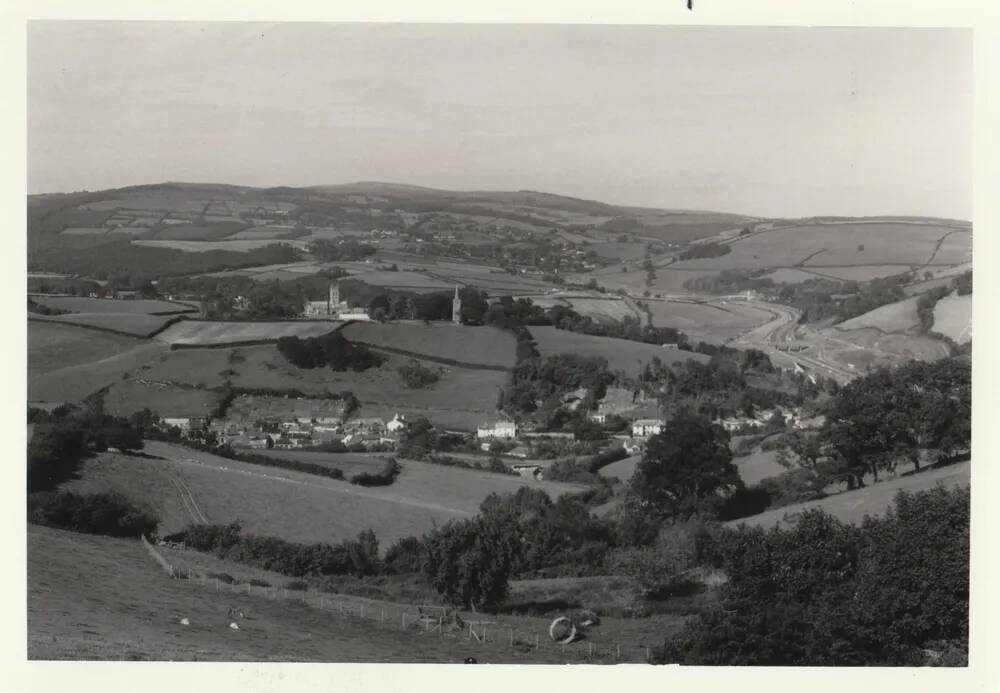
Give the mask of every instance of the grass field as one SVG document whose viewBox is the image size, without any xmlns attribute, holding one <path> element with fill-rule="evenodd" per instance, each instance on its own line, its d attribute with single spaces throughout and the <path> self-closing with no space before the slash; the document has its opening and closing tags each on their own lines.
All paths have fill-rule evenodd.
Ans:
<svg viewBox="0 0 1000 693">
<path fill-rule="evenodd" d="M 158 340 L 169 344 L 199 346 L 234 344 L 246 342 L 276 341 L 283 336 L 297 336 L 301 338 L 324 335 L 338 328 L 342 324 L 334 321 L 293 321 L 271 322 L 217 322 L 185 320 L 172 325 L 156 336 Z"/>
<path fill-rule="evenodd" d="M 616 478 L 624 483 L 628 483 L 635 472 L 637 466 L 641 459 L 641 455 L 633 455 L 601 468 L 598 472 L 600 476 L 607 478 Z"/>
<path fill-rule="evenodd" d="M 934 319 L 933 330 L 949 337 L 961 344 L 972 340 L 972 321 L 973 299 L 972 294 L 960 295 L 954 293 L 936 302 L 934 310 Z"/>
<path fill-rule="evenodd" d="M 646 302 L 649 307 L 653 325 L 660 327 L 674 327 L 685 333 L 693 340 L 720 343 L 737 336 L 753 328 L 764 324 L 773 319 L 773 315 L 761 309 L 736 301 L 705 303 L 697 303 L 650 300 Z"/>
<path fill-rule="evenodd" d="M 144 451 L 167 459 L 148 459 L 105 453 L 85 462 L 80 480 L 70 482 L 70 488 L 114 488 L 141 504 L 159 508 L 163 521 L 161 532 L 176 531 L 188 523 L 179 495 L 163 491 L 170 475 L 180 476 L 187 484 L 199 508 L 211 522 L 243 521 L 247 533 L 275 536 L 298 542 L 335 541 L 353 537 L 365 529 L 374 529 L 383 549 L 401 536 L 418 535 L 449 520 L 476 515 L 480 502 L 491 493 L 509 493 L 525 485 L 543 489 L 551 495 L 581 491 L 581 485 L 530 481 L 517 477 L 404 460 L 399 477 L 392 486 L 366 488 L 322 477 L 230 460 L 161 442 L 149 441 Z M 160 478 L 143 486 L 136 483 L 136 473 Z"/>
<path fill-rule="evenodd" d="M 764 479 L 774 477 L 783 473 L 788 470 L 777 462 L 777 451 L 763 451 L 758 448 L 750 455 L 734 458 L 733 463 L 737 468 L 744 483 L 749 486 L 757 484 Z"/>
<path fill-rule="evenodd" d="M 69 313 L 61 315 L 43 316 L 30 315 L 29 319 L 33 321 L 46 321 L 112 331 L 139 337 L 149 337 L 158 332 L 166 325 L 175 320 L 177 316 L 161 315 L 150 315 L 139 313 L 103 313 Z"/>
<path fill-rule="evenodd" d="M 67 325 L 31 320 L 28 324 L 28 401 L 35 403 L 61 403 L 67 401 L 78 401 L 103 387 L 122 379 L 125 373 L 136 370 L 165 351 L 166 347 L 159 343 Z"/>
<path fill-rule="evenodd" d="M 202 389 L 183 388 L 164 384 L 145 383 L 131 379 L 119 379 L 112 384 L 105 395 L 105 409 L 110 415 L 127 416 L 137 411 L 148 408 L 162 417 L 208 417 L 221 399 L 219 393 Z"/>
<path fill-rule="evenodd" d="M 349 324 L 341 331 L 349 340 L 363 343 L 376 347 L 403 351 L 429 359 L 437 359 L 494 368 L 508 368 L 514 366 L 516 341 L 512 333 L 489 327 L 456 326 L 450 323 L 398 323 L 386 324 L 357 322 Z"/>
<path fill-rule="evenodd" d="M 631 307 L 622 297 L 602 295 L 598 292 L 582 292 L 568 292 L 564 294 L 545 294 L 528 296 L 534 304 L 547 309 L 557 305 L 569 307 L 581 315 L 587 316 L 597 321 L 620 321 L 627 317 L 644 321 L 645 316 Z"/>
<path fill-rule="evenodd" d="M 139 373 L 144 380 L 168 382 L 196 387 L 214 388 L 223 386 L 227 380 L 230 367 L 229 358 L 232 349 L 183 349 L 167 351 L 146 363 Z"/>
<path fill-rule="evenodd" d="M 44 321 L 29 320 L 27 324 L 27 370 L 29 378 L 77 365 L 90 363 L 114 356 L 128 351 L 148 342 L 137 338 L 109 333 L 97 332 L 70 325 Z"/>
<path fill-rule="evenodd" d="M 885 332 L 905 332 L 915 329 L 920 325 L 917 313 L 917 302 L 920 298 L 916 296 L 882 306 L 852 319 L 839 323 L 838 327 L 842 330 L 850 330 L 868 328 L 876 328 Z"/>
<path fill-rule="evenodd" d="M 665 348 L 661 346 L 619 339 L 586 335 L 550 327 L 531 327 L 530 330 L 537 343 L 540 354 L 544 357 L 562 353 L 571 353 L 588 357 L 599 356 L 608 359 L 610 370 L 621 370 L 632 376 L 636 376 L 653 357 L 659 357 L 666 365 L 679 361 L 694 360 L 707 363 L 709 357 L 702 354 Z"/>
<path fill-rule="evenodd" d="M 833 278 L 848 281 L 856 281 L 861 282 L 868 281 L 878 278 L 891 276 L 912 270 L 913 265 L 886 264 L 888 265 L 863 265 L 844 267 L 811 266 L 805 269 L 812 274 L 812 278 Z"/>
<path fill-rule="evenodd" d="M 271 600 L 262 596 L 217 592 L 210 586 L 169 578 L 138 541 L 78 534 L 29 525 L 28 536 L 27 655 L 29 659 L 318 662 L 460 662 L 473 655 L 485 662 L 564 662 L 554 652 L 523 655 L 506 648 L 481 646 L 475 641 L 424 636 L 353 617 L 339 615 L 291 600 Z M 230 629 L 229 607 L 245 612 L 238 631 Z M 205 562 L 217 573 L 229 567 L 209 559 Z M 188 627 L 180 624 L 181 618 L 191 619 Z"/>
<path fill-rule="evenodd" d="M 805 509 L 821 509 L 846 522 L 859 523 L 866 514 L 875 515 L 884 513 L 900 490 L 911 492 L 932 488 L 939 482 L 949 487 L 967 486 L 970 481 L 971 461 L 874 483 L 862 489 L 840 493 L 820 500 L 783 507 L 729 523 L 734 526 L 744 523 L 753 526 L 769 527 L 778 524 L 786 524 Z"/>
<path fill-rule="evenodd" d="M 32 300 L 41 305 L 75 313 L 105 313 L 128 314 L 159 314 L 193 312 L 197 312 L 196 308 L 172 302 L 156 300 L 121 300 L 66 296 L 49 296 L 36 294 L 31 296 Z"/>
<path fill-rule="evenodd" d="M 870 327 L 856 330 L 843 330 L 832 328 L 821 330 L 813 340 L 815 344 L 814 350 L 818 350 L 824 359 L 840 363 L 860 375 L 870 366 L 895 366 L 912 359 L 927 361 L 943 358 L 949 355 L 948 346 L 941 340 L 917 334 L 886 333 L 878 329 Z"/>
<path fill-rule="evenodd" d="M 305 249 L 306 242 L 298 239 L 249 239 L 247 240 L 215 240 L 211 241 L 189 240 L 136 240 L 131 242 L 135 245 L 158 248 L 174 249 L 189 252 L 205 252 L 215 250 L 223 250 L 235 252 L 248 252 L 253 249 L 279 243 Z"/>
</svg>

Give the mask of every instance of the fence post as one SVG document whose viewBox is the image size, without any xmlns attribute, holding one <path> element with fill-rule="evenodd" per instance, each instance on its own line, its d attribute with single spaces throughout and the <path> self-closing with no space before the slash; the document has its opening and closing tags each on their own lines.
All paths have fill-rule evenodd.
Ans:
<svg viewBox="0 0 1000 693">
<path fill-rule="evenodd" d="M 380 614 L 380 624 L 385 622 L 385 612 L 384 608 L 382 608 Z"/>
<path fill-rule="evenodd" d="M 215 588 L 218 593 L 219 590 L 219 581 L 217 577 L 215 579 Z"/>
<path fill-rule="evenodd" d="M 401 617 L 402 621 L 402 627 L 405 631 L 406 625 L 406 614 L 404 610 Z"/>
<path fill-rule="evenodd" d="M 535 640 L 535 650 L 537 651 L 539 648 L 539 637 L 536 633 Z"/>
<path fill-rule="evenodd" d="M 620 660 L 621 658 L 621 650 L 620 645 L 619 643 L 616 647 L 616 660 Z"/>
<path fill-rule="evenodd" d="M 593 643 L 591 642 L 592 643 L 588 643 L 588 658 L 592 658 L 593 656 Z"/>
<path fill-rule="evenodd" d="M 364 602 L 362 602 L 360 606 L 360 618 L 364 619 Z"/>
<path fill-rule="evenodd" d="M 513 630 L 511 627 L 509 630 L 509 646 L 513 648 Z"/>
<path fill-rule="evenodd" d="M 650 659 L 650 651 L 649 647 L 646 647 L 645 650 L 646 662 L 648 663 Z"/>
</svg>

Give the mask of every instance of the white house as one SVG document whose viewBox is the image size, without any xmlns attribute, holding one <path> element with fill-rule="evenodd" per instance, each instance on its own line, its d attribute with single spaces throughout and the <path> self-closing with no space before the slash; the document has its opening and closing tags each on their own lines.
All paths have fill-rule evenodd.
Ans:
<svg viewBox="0 0 1000 693">
<path fill-rule="evenodd" d="M 497 421 L 495 422 L 490 422 L 480 425 L 477 429 L 477 438 L 498 438 L 511 439 L 516 437 L 517 431 L 517 427 L 515 421 Z"/>
<path fill-rule="evenodd" d="M 389 433 L 395 434 L 402 430 L 406 426 L 405 417 L 401 416 L 396 412 L 393 419 L 386 424 L 386 428 Z"/>
<path fill-rule="evenodd" d="M 642 438 L 654 435 L 658 435 L 662 430 L 665 424 L 664 420 L 658 419 L 637 419 L 632 424 L 632 433 L 633 437 Z"/>
</svg>

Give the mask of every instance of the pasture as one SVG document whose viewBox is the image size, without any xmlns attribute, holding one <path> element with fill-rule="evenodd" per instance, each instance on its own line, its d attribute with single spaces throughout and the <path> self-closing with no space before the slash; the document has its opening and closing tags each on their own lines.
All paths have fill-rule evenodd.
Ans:
<svg viewBox="0 0 1000 693">
<path fill-rule="evenodd" d="M 235 371 L 230 377 L 232 384 L 237 388 L 282 390 L 294 389 L 309 395 L 322 397 L 348 390 L 362 403 L 358 416 L 390 418 L 397 412 L 411 418 L 425 416 L 438 426 L 463 430 L 474 430 L 477 424 L 494 414 L 499 391 L 506 384 L 507 376 L 503 371 L 445 365 L 432 361 L 420 361 L 421 365 L 438 372 L 439 380 L 426 388 L 412 389 L 405 386 L 397 368 L 409 363 L 410 358 L 392 353 L 386 354 L 386 360 L 380 367 L 361 372 L 338 372 L 325 368 L 305 370 L 292 366 L 274 347 L 256 346 L 237 349 L 230 368 Z"/>
<path fill-rule="evenodd" d="M 970 485 L 971 461 L 956 464 L 880 481 L 861 489 L 839 493 L 822 499 L 783 507 L 728 523 L 732 526 L 743 524 L 768 528 L 775 525 L 786 525 L 802 512 L 811 509 L 820 509 L 845 522 L 859 524 L 866 515 L 881 515 L 890 507 L 895 496 L 900 491 L 914 492 L 932 488 L 939 483 L 949 487 L 960 487 Z"/>
<path fill-rule="evenodd" d="M 132 241 L 133 245 L 149 247 L 174 249 L 186 252 L 206 252 L 214 250 L 222 250 L 236 252 L 248 252 L 253 249 L 264 247 L 278 243 L 304 249 L 306 245 L 305 241 L 297 239 L 251 239 L 247 240 L 216 240 L 212 241 L 190 240 L 138 240 Z"/>
<path fill-rule="evenodd" d="M 321 336 L 337 329 L 342 323 L 334 321 L 291 321 L 269 322 L 220 322 L 185 320 L 172 325 L 156 336 L 158 340 L 171 345 L 196 346 L 207 346 L 255 342 L 277 341 L 280 337 L 295 336 L 302 338 Z"/>
<path fill-rule="evenodd" d="M 917 313 L 917 302 L 920 298 L 916 296 L 882 306 L 866 313 L 838 324 L 838 329 L 850 331 L 855 329 L 874 328 L 886 332 L 905 332 L 916 329 L 919 325 L 919 319 Z"/>
<path fill-rule="evenodd" d="M 637 465 L 641 460 L 642 455 L 633 455 L 605 466 L 601 468 L 597 473 L 601 476 L 609 479 L 616 478 L 626 484 L 630 481 L 636 470 Z"/>
<path fill-rule="evenodd" d="M 430 360 L 437 360 L 497 369 L 504 369 L 514 366 L 516 341 L 510 332 L 491 327 L 462 326 L 443 322 L 427 324 L 412 322 L 401 322 L 388 324 L 358 322 L 348 324 L 341 330 L 345 337 L 352 341 L 366 344 L 370 346 Z"/>
<path fill-rule="evenodd" d="M 128 373 L 135 371 L 164 352 L 167 348 L 161 344 L 66 326 L 29 321 L 29 343 L 41 344 L 38 348 L 31 345 L 27 387 L 28 401 L 32 403 L 58 403 L 81 400 L 96 391 L 120 380 Z"/>
<path fill-rule="evenodd" d="M 835 328 L 829 328 L 819 331 L 815 347 L 825 360 L 836 361 L 859 375 L 863 373 L 868 366 L 894 366 L 911 359 L 927 361 L 936 360 L 948 356 L 949 352 L 948 346 L 942 341 L 928 336 L 913 334 L 885 333 L 878 329 L 872 327 L 854 330 L 842 330 Z"/>
<path fill-rule="evenodd" d="M 534 304 L 546 309 L 559 305 L 568 307 L 580 314 L 591 318 L 597 321 L 620 321 L 627 317 L 642 321 L 646 318 L 642 313 L 637 311 L 623 298 L 612 295 L 604 295 L 597 292 L 588 292 L 582 291 L 553 294 L 532 295 L 528 297 Z"/>
<path fill-rule="evenodd" d="M 788 470 L 777 462 L 777 450 L 763 451 L 758 447 L 749 455 L 734 458 L 733 463 L 739 472 L 741 478 L 747 486 L 758 484 L 764 479 L 774 477 L 783 473 Z"/>
<path fill-rule="evenodd" d="M 171 322 L 177 320 L 176 316 L 158 315 L 151 315 L 139 313 L 105 313 L 69 313 L 61 315 L 43 316 L 31 315 L 28 320 L 35 321 L 46 321 L 120 333 L 138 337 L 150 337 L 158 332 Z"/>
<path fill-rule="evenodd" d="M 323 477 L 236 461 L 157 441 L 147 441 L 145 452 L 165 459 L 148 459 L 105 452 L 85 462 L 80 479 L 70 482 L 69 488 L 82 488 L 74 484 L 93 484 L 84 488 L 116 489 L 139 504 L 160 508 L 164 521 L 160 533 L 175 531 L 190 523 L 177 492 L 165 493 L 162 481 L 143 486 L 135 483 L 135 473 L 179 477 L 187 484 L 200 510 L 214 523 L 226 523 L 239 519 L 248 533 L 282 538 L 298 542 L 336 542 L 372 528 L 384 549 L 398 538 L 420 534 L 451 519 L 473 516 L 489 493 L 511 493 L 526 485 L 544 490 L 554 497 L 583 490 L 581 485 L 531 481 L 517 477 L 411 461 L 401 459 L 402 470 L 394 485 L 383 487 L 362 487 Z"/>
<path fill-rule="evenodd" d="M 29 320 L 27 324 L 27 370 L 29 378 L 72 366 L 91 363 L 126 352 L 145 343 L 143 340 L 122 335 L 92 331 L 70 325 L 47 321 Z"/>
<path fill-rule="evenodd" d="M 145 380 L 156 382 L 166 382 L 193 387 L 216 388 L 223 386 L 229 377 L 231 349 L 179 349 L 166 351 L 142 366 L 141 377 Z"/>
<path fill-rule="evenodd" d="M 169 578 L 138 541 L 81 534 L 30 525 L 27 531 L 27 657 L 31 660 L 129 660 L 251 662 L 422 662 L 457 663 L 472 655 L 487 661 L 561 661 L 554 652 L 525 655 L 494 646 L 486 650 L 473 640 L 427 637 L 356 618 L 342 616 L 291 600 L 277 600 L 229 592 L 220 594 L 210 586 Z M 247 576 L 261 572 L 187 551 L 176 557 L 167 552 L 171 560 L 209 572 Z M 240 630 L 229 629 L 229 607 L 241 609 L 249 618 L 241 621 Z M 267 574 L 272 584 L 285 585 L 291 578 Z M 180 618 L 190 618 L 189 626 L 180 625 Z"/>
<path fill-rule="evenodd" d="M 162 314 L 194 312 L 198 310 L 191 306 L 173 302 L 158 300 L 122 300 L 67 296 L 55 296 L 39 294 L 34 294 L 30 296 L 36 303 L 52 308 L 79 313 L 153 314 Z"/>
<path fill-rule="evenodd" d="M 666 364 L 691 360 L 707 362 L 710 358 L 703 354 L 662 347 L 662 346 L 606 337 L 592 336 L 544 326 L 528 328 L 538 344 L 538 349 L 542 357 L 566 353 L 589 357 L 600 357 L 607 358 L 611 371 L 622 370 L 629 376 L 636 377 L 645 365 L 656 357 Z"/>
<path fill-rule="evenodd" d="M 117 416 L 128 416 L 137 411 L 147 408 L 162 417 L 208 417 L 216 407 L 220 399 L 220 393 L 208 390 L 178 387 L 172 385 L 132 379 L 120 379 L 112 384 L 105 394 L 104 403 L 107 413 Z"/>
<path fill-rule="evenodd" d="M 844 281 L 851 281 L 864 282 L 879 278 L 892 276 L 913 270 L 913 265 L 888 264 L 886 265 L 863 265 L 844 267 L 811 266 L 805 269 L 806 272 L 811 272 L 813 277 L 838 279 Z"/>
<path fill-rule="evenodd" d="M 694 341 L 704 341 L 712 343 L 722 343 L 770 321 L 775 317 L 761 308 L 738 301 L 719 301 L 708 303 L 696 303 L 675 301 L 646 300 L 652 319 L 652 324 L 659 327 L 672 327 L 680 330 L 686 334 Z"/>
<path fill-rule="evenodd" d="M 934 310 L 934 319 L 933 330 L 946 336 L 961 344 L 972 340 L 972 309 L 973 305 L 972 294 L 960 295 L 954 293 L 936 302 Z"/>
</svg>

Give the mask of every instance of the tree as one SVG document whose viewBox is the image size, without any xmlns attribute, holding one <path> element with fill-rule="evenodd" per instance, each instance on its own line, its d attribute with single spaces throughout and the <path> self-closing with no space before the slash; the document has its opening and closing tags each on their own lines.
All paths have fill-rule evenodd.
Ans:
<svg viewBox="0 0 1000 693">
<path fill-rule="evenodd" d="M 520 550 L 516 519 L 507 513 L 489 513 L 470 520 L 452 521 L 424 537 L 427 556 L 425 569 L 434 587 L 451 604 L 478 611 L 494 610 L 506 597 L 513 566 Z"/>
<path fill-rule="evenodd" d="M 684 410 L 666 423 L 661 433 L 650 438 L 630 484 L 630 492 L 636 496 L 646 508 L 662 516 L 689 516 L 703 510 L 715 511 L 724 499 L 724 495 L 742 487 L 742 481 L 732 461 L 728 433 L 705 417 Z"/>
</svg>

